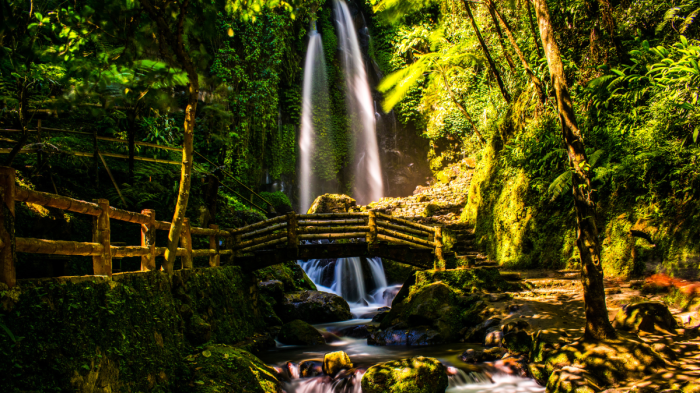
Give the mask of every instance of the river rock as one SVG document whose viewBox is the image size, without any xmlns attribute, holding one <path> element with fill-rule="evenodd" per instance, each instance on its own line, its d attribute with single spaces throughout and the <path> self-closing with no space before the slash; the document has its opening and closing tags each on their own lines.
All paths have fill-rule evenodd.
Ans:
<svg viewBox="0 0 700 393">
<path fill-rule="evenodd" d="M 189 365 L 191 369 L 191 376 L 193 381 L 202 381 L 189 386 L 186 391 L 197 393 L 211 392 L 215 391 L 224 392 L 238 391 L 231 389 L 233 384 L 238 387 L 246 386 L 246 391 L 264 393 L 277 393 L 282 390 L 275 370 L 267 366 L 259 359 L 250 353 L 240 349 L 224 345 L 214 345 L 208 347 L 198 355 L 187 358 L 192 360 Z"/>
<path fill-rule="evenodd" d="M 659 329 L 669 332 L 673 332 L 678 327 L 678 323 L 665 305 L 659 302 L 640 302 L 642 303 L 631 304 L 623 306 L 616 316 L 613 323 L 613 327 L 620 330 L 653 332 Z"/>
<path fill-rule="evenodd" d="M 348 303 L 341 297 L 331 293 L 316 291 L 299 291 L 285 294 L 283 304 L 277 308 L 279 317 L 285 322 L 299 319 L 312 324 L 342 321 L 351 319 L 352 317 Z"/>
<path fill-rule="evenodd" d="M 483 351 L 479 351 L 474 349 L 469 349 L 465 350 L 460 357 L 460 361 L 461 360 L 468 363 L 476 363 L 482 361 L 483 353 Z"/>
<path fill-rule="evenodd" d="M 378 364 L 370 367 L 364 375 L 361 384 L 363 393 L 436 393 L 445 392 L 448 385 L 447 368 L 437 359 L 425 357 L 414 357 Z"/>
<path fill-rule="evenodd" d="M 527 321 L 518 319 L 520 320 L 511 321 L 502 326 L 502 331 L 504 336 L 510 333 L 513 333 L 521 331 L 526 331 L 530 328 L 530 324 Z"/>
<path fill-rule="evenodd" d="M 328 353 L 324 356 L 323 365 L 323 372 L 328 375 L 332 376 L 339 372 L 342 369 L 351 369 L 353 365 L 348 355 L 343 351 L 334 352 Z"/>
<path fill-rule="evenodd" d="M 464 341 L 467 342 L 480 343 L 484 342 L 487 332 L 489 329 L 500 324 L 502 320 L 496 317 L 492 317 L 474 327 L 470 328 L 464 328 Z"/>
<path fill-rule="evenodd" d="M 533 362 L 540 362 L 547 358 L 549 353 L 560 348 L 567 343 L 566 339 L 559 332 L 547 330 L 538 330 L 533 337 L 532 351 L 530 357 Z"/>
<path fill-rule="evenodd" d="M 489 347 L 494 347 L 502 345 L 503 337 L 503 333 L 499 327 L 491 327 L 487 332 L 484 341 L 484 346 Z"/>
<path fill-rule="evenodd" d="M 279 333 L 277 338 L 279 342 L 289 345 L 321 345 L 326 343 L 321 333 L 312 326 L 301 320 L 294 320 L 294 321 L 284 324 Z"/>
<path fill-rule="evenodd" d="M 304 360 L 299 363 L 299 372 L 300 376 L 304 378 L 313 377 L 322 374 L 323 370 L 323 361 L 316 359 L 311 359 L 309 360 Z"/>
<path fill-rule="evenodd" d="M 532 346 L 532 338 L 528 332 L 520 329 L 516 331 L 511 331 L 503 336 L 503 346 L 510 352 L 515 354 L 519 354 L 530 353 Z"/>
<path fill-rule="evenodd" d="M 368 338 L 370 334 L 370 330 L 367 325 L 362 325 L 358 326 L 353 326 L 342 329 L 336 332 L 337 335 L 341 337 L 347 337 L 363 339 Z"/>
<path fill-rule="evenodd" d="M 547 383 L 547 392 L 552 393 L 596 393 L 601 391 L 601 383 L 590 373 L 583 369 L 569 366 L 567 366 L 552 373 Z"/>
<path fill-rule="evenodd" d="M 367 338 L 368 345 L 385 346 L 401 345 L 416 346 L 442 344 L 446 342 L 439 332 L 427 326 L 419 327 L 408 327 L 404 324 L 400 324 L 395 327 L 371 332 Z"/>
</svg>

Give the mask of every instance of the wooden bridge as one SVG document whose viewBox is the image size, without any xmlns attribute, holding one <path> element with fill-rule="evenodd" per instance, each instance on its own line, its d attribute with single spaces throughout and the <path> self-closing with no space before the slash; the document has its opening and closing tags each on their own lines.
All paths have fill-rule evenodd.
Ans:
<svg viewBox="0 0 700 393">
<path fill-rule="evenodd" d="M 193 268 L 193 258 L 207 257 L 209 266 L 238 265 L 248 272 L 287 261 L 311 259 L 354 257 L 380 257 L 422 268 L 433 268 L 436 262 L 443 262 L 442 227 L 427 226 L 377 212 L 370 211 L 357 213 L 321 214 L 299 214 L 291 213 L 239 228 L 221 230 L 216 224 L 205 228 L 191 227 L 188 218 L 184 220 L 177 256 L 181 257 L 182 269 Z M 112 207 L 105 198 L 91 202 L 15 187 L 15 169 L 0 166 L 0 192 L 3 202 L 0 212 L 0 281 L 12 288 L 16 283 L 15 261 L 17 252 L 40 254 L 93 256 L 93 275 L 112 276 L 112 258 L 141 257 L 141 271 L 156 270 L 156 257 L 165 255 L 166 247 L 156 247 L 156 230 L 170 230 L 171 222 L 157 221 L 154 210 L 143 210 L 140 214 Z M 15 202 L 23 202 L 93 216 L 92 242 L 65 241 L 15 237 Z M 137 246 L 113 246 L 110 240 L 110 220 L 119 220 L 140 225 L 141 244 Z M 209 238 L 209 249 L 193 249 L 192 236 L 205 236 Z"/>
</svg>

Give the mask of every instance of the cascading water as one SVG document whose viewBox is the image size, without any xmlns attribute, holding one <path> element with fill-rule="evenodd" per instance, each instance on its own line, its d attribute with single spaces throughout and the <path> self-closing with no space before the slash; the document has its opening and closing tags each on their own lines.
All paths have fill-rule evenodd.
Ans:
<svg viewBox="0 0 700 393">
<path fill-rule="evenodd" d="M 354 196 L 359 204 L 367 204 L 373 201 L 378 201 L 383 195 L 383 181 L 376 134 L 376 122 L 372 96 L 353 20 L 347 5 L 344 0 L 334 0 L 334 7 L 342 62 L 345 74 L 347 93 L 346 101 L 348 105 L 349 118 L 355 139 L 355 146 L 357 161 L 355 166 L 354 181 Z"/>
<path fill-rule="evenodd" d="M 328 127 L 330 119 L 328 86 L 325 59 L 321 36 L 316 29 L 315 22 L 313 22 L 311 29 L 305 63 L 302 96 L 302 109 L 301 128 L 299 140 L 300 153 L 300 175 L 299 179 L 300 189 L 300 205 L 301 211 L 306 212 L 312 204 L 317 183 L 312 171 L 311 161 L 315 151 L 315 136 L 317 131 Z"/>
</svg>

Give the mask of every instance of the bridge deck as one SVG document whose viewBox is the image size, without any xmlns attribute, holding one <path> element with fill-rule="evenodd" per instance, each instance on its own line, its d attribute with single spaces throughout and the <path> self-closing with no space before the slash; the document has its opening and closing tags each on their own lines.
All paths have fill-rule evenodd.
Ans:
<svg viewBox="0 0 700 393">
<path fill-rule="evenodd" d="M 300 245 L 297 250 L 286 248 L 271 249 L 257 251 L 251 256 L 236 257 L 233 264 L 240 266 L 245 270 L 251 271 L 285 262 L 299 260 L 360 257 L 379 257 L 424 269 L 432 269 L 435 257 L 433 250 L 412 248 L 404 245 L 393 245 L 380 243 L 372 247 L 368 247 L 367 243 L 346 243 L 344 244 L 320 244 Z"/>
</svg>

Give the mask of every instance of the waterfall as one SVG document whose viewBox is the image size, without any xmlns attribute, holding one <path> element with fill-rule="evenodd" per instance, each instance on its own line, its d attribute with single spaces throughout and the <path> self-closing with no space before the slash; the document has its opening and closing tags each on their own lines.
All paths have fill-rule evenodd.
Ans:
<svg viewBox="0 0 700 393">
<path fill-rule="evenodd" d="M 300 172 L 299 176 L 300 196 L 300 210 L 305 213 L 312 204 L 317 183 L 312 171 L 311 161 L 315 151 L 315 135 L 321 130 L 328 127 L 330 121 L 328 85 L 325 60 L 321 36 L 316 29 L 315 22 L 313 22 L 311 29 L 305 62 L 303 82 L 301 128 L 299 140 L 300 156 Z"/>
<path fill-rule="evenodd" d="M 354 175 L 354 196 L 359 204 L 367 204 L 373 201 L 378 201 L 383 195 L 383 182 L 376 133 L 375 114 L 372 97 L 353 20 L 347 5 L 344 0 L 334 0 L 334 4 L 340 48 L 341 58 L 345 74 L 347 93 L 346 99 L 352 131 L 355 138 L 355 148 L 356 156 L 362 159 L 355 164 L 356 171 Z"/>
</svg>

